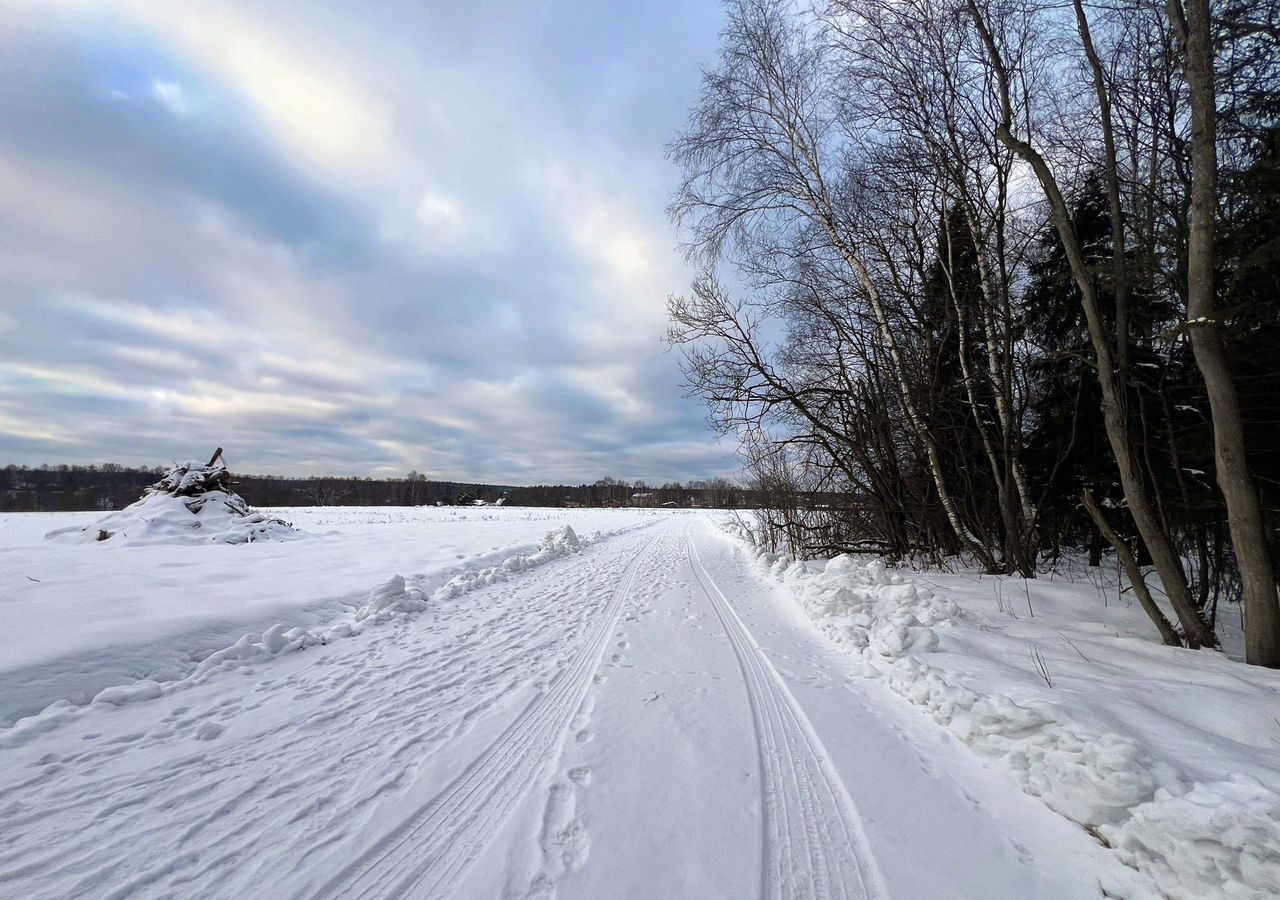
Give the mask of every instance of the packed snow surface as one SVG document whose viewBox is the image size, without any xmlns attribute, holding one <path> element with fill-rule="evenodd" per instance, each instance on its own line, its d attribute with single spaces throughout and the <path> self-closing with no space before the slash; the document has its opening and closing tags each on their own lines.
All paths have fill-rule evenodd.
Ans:
<svg viewBox="0 0 1280 900">
<path fill-rule="evenodd" d="M 1228 660 L 1162 649 L 1144 638 L 1124 605 L 1098 616 L 1079 585 L 1031 584 L 1034 619 L 982 600 L 993 584 L 961 576 L 912 576 L 848 558 L 807 565 L 771 564 L 725 534 L 720 513 L 469 508 L 465 510 L 288 510 L 313 539 L 232 547 L 51 543 L 42 533 L 75 517 L 0 517 L 0 613 L 18 628 L 0 633 L 0 687 L 14 712 L 0 728 L 0 897 L 618 897 L 1094 900 L 1256 896 L 1272 873 L 1273 779 L 1257 704 L 1276 684 Z M 1028 638 L 1054 683 L 1038 689 Z"/>
</svg>

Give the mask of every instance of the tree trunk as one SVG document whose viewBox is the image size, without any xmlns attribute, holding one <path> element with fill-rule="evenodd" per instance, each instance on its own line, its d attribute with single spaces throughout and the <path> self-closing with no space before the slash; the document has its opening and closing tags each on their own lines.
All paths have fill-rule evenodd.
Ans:
<svg viewBox="0 0 1280 900">
<path fill-rule="evenodd" d="M 1049 202 L 1053 220 L 1079 290 L 1096 359 L 1105 429 L 1118 465 L 1122 486 L 1137 528 L 1145 541 L 1191 648 L 1216 646 L 1216 638 L 1192 600 L 1183 564 L 1150 501 L 1128 429 L 1122 385 L 1117 381 L 1111 346 L 1099 305 L 1096 287 L 1056 179 L 1045 159 L 1030 143 L 1014 136 L 1011 131 L 1013 113 L 1008 74 L 994 38 L 974 0 L 967 0 L 971 16 L 986 49 L 999 87 L 1002 119 L 997 128 L 997 139 L 1031 166 Z"/>
<path fill-rule="evenodd" d="M 1082 495 L 1082 502 L 1093 521 L 1095 528 L 1111 543 L 1129 579 L 1140 604 L 1158 630 L 1164 643 L 1170 646 L 1181 646 L 1181 641 L 1173 627 L 1153 599 L 1146 584 L 1145 579 L 1128 546 L 1112 528 L 1096 503 L 1091 492 L 1087 491 Z"/>
<path fill-rule="evenodd" d="M 1226 502 L 1231 537 L 1241 574 L 1245 624 L 1245 654 L 1247 663 L 1280 668 L 1280 605 L 1258 497 L 1247 462 L 1241 411 L 1215 308 L 1213 260 L 1217 186 L 1216 113 L 1209 0 L 1189 0 L 1184 9 L 1179 0 L 1169 0 L 1168 11 L 1174 28 L 1185 44 L 1185 72 L 1190 96 L 1192 131 L 1191 220 L 1188 253 L 1188 329 L 1195 359 L 1206 385 L 1213 425 L 1216 477 Z"/>
<path fill-rule="evenodd" d="M 946 484 L 941 456 L 932 432 L 928 429 L 907 388 L 906 368 L 877 287 L 859 257 L 846 243 L 832 215 L 814 215 L 824 228 L 833 244 L 859 280 L 868 296 L 877 325 L 896 374 L 901 402 L 909 424 L 925 451 L 929 470 L 947 519 L 958 539 L 979 561 L 987 571 L 994 573 L 1000 569 L 991 551 L 964 523 L 953 497 Z M 826 213 L 832 208 L 829 204 L 824 204 Z"/>
</svg>

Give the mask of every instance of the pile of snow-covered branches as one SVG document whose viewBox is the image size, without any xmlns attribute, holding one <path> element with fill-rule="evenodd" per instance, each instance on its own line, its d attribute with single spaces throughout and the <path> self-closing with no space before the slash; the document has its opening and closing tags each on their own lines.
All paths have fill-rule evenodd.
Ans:
<svg viewBox="0 0 1280 900">
<path fill-rule="evenodd" d="M 192 461 L 174 464 L 161 479 L 146 489 L 140 499 L 124 509 L 111 513 L 85 527 L 58 529 L 47 534 L 48 538 L 68 542 L 93 542 L 115 540 L 133 543 L 222 543 L 237 544 L 268 540 L 290 539 L 302 535 L 289 522 L 269 514 L 254 510 L 231 487 L 231 476 L 218 451 L 207 465 Z"/>
<path fill-rule="evenodd" d="M 161 479 L 147 489 L 145 494 L 162 493 L 180 496 L 197 498 L 214 491 L 231 492 L 231 482 L 229 470 L 219 457 L 207 465 L 200 465 L 193 460 L 180 464 L 175 463 Z"/>
</svg>

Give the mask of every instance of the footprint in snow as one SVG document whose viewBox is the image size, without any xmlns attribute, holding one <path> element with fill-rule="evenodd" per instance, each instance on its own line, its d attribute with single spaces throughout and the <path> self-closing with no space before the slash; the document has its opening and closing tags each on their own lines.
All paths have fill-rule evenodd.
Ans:
<svg viewBox="0 0 1280 900">
<path fill-rule="evenodd" d="M 203 741 L 211 740 L 216 738 L 225 730 L 225 726 L 211 720 L 206 720 L 197 727 L 194 734 L 195 739 Z"/>
</svg>

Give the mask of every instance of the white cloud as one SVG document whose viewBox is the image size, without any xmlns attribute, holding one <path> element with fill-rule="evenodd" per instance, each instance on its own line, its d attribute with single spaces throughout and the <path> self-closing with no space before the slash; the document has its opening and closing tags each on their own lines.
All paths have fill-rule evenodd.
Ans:
<svg viewBox="0 0 1280 900">
<path fill-rule="evenodd" d="M 325 55 L 309 50 L 302 43 L 307 24 L 298 18 L 287 19 L 274 30 L 263 21 L 264 8 L 254 4 L 243 12 L 217 2 L 152 2 L 148 0 L 121 0 L 112 7 L 148 29 L 154 39 L 176 52 L 187 64 L 244 97 L 282 148 L 325 176 L 351 178 L 358 182 L 380 178 L 394 161 L 393 127 L 389 110 Z"/>
<path fill-rule="evenodd" d="M 99 26 L 158 44 L 156 72 L 145 72 L 145 54 L 120 62 L 137 68 L 157 109 L 115 102 L 94 115 L 120 116 L 120 135 L 99 153 L 113 120 L 95 119 L 93 148 L 76 129 L 77 98 L 64 96 L 66 131 L 45 136 L 50 152 L 36 153 L 12 140 L 21 118 L 0 134 L 0 249 L 0 262 L 16 288 L 0 290 L 0 315 L 15 326 L 0 338 L 0 356 L 27 369 L 8 373 L 11 403 L 2 410 L 17 435 L 73 434 L 80 458 L 154 461 L 209 440 L 235 442 L 243 466 L 277 472 L 429 470 L 438 477 L 502 480 L 595 478 L 603 473 L 668 479 L 724 471 L 731 463 L 700 426 L 701 410 L 679 395 L 674 357 L 661 352 L 665 296 L 687 281 L 662 211 L 671 179 L 659 155 L 666 131 L 643 135 L 646 145 L 585 123 L 583 104 L 565 95 L 536 42 L 565 36 L 503 30 L 542 27 L 541 16 L 516 8 L 495 24 L 488 9 L 403 6 L 120 0 L 107 15 L 99 4 L 63 4 L 54 31 L 80 24 L 79 41 L 93 40 Z M 59 89 L 34 60 L 28 87 Z M 573 92 L 605 90 L 583 73 Z M 666 34 L 631 35 L 666 47 Z M 608 91 L 591 101 L 604 108 L 618 99 Z M 67 403 L 72 395 L 104 405 Z"/>
<path fill-rule="evenodd" d="M 152 85 L 152 93 L 158 102 L 174 115 L 180 117 L 185 117 L 190 111 L 185 90 L 178 82 L 165 80 L 155 80 Z"/>
</svg>

